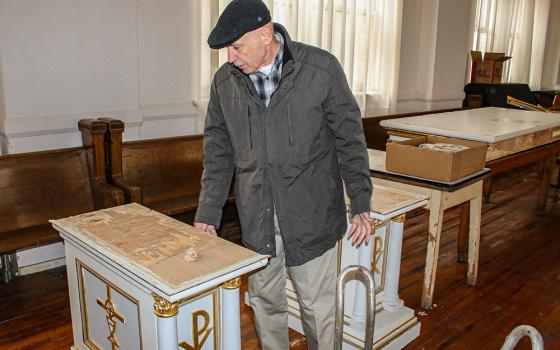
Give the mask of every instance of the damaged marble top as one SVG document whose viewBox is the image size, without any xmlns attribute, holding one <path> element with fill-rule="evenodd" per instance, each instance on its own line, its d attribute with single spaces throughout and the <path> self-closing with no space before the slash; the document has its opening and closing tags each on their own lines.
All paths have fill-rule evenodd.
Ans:
<svg viewBox="0 0 560 350">
<path fill-rule="evenodd" d="M 393 189 L 379 185 L 373 185 L 373 193 L 370 206 L 373 212 L 379 213 L 385 215 L 389 214 L 423 201 L 427 198 L 421 195 L 409 193 L 404 191 Z"/>
<path fill-rule="evenodd" d="M 539 131 L 560 127 L 560 114 L 492 107 L 472 109 L 402 118 L 383 120 L 379 123 L 385 128 L 451 137 L 484 142 L 493 143 Z"/>
<path fill-rule="evenodd" d="M 421 206 L 427 202 L 427 198 L 424 196 L 386 187 L 381 185 L 373 184 L 373 192 L 370 203 L 371 210 L 374 217 L 379 216 L 385 218 L 390 218 L 396 216 L 391 214 L 399 215 L 403 210 L 408 211 Z M 350 201 L 345 192 L 345 200 L 347 205 L 350 205 Z"/>
<path fill-rule="evenodd" d="M 168 291 L 182 287 L 187 288 L 207 281 L 261 260 L 267 257 L 220 238 L 209 235 L 193 227 L 138 204 L 134 203 L 61 219 L 50 221 L 57 230 L 63 231 L 92 247 L 152 284 L 164 283 L 163 289 Z"/>
</svg>

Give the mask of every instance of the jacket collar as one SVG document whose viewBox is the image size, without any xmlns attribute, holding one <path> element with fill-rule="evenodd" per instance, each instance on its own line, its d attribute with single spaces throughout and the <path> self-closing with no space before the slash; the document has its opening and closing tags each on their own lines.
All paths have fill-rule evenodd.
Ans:
<svg viewBox="0 0 560 350">
<path fill-rule="evenodd" d="M 283 56 L 282 77 L 283 77 L 289 74 L 293 71 L 293 67 L 294 61 L 292 53 L 292 47 L 293 49 L 292 41 L 285 27 L 278 23 L 273 23 L 274 30 L 282 35 L 284 39 L 284 52 Z M 229 64 L 231 73 L 240 78 L 244 78 L 248 79 L 248 76 L 233 64 Z"/>
</svg>

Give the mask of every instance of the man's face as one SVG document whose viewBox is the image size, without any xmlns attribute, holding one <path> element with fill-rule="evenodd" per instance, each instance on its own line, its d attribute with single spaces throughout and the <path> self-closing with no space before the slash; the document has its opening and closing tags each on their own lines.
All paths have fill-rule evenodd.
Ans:
<svg viewBox="0 0 560 350">
<path fill-rule="evenodd" d="M 228 62 L 233 64 L 246 74 L 250 74 L 256 72 L 265 63 L 266 51 L 266 41 L 262 33 L 261 28 L 257 29 L 247 33 L 230 45 L 226 47 L 228 54 Z"/>
</svg>

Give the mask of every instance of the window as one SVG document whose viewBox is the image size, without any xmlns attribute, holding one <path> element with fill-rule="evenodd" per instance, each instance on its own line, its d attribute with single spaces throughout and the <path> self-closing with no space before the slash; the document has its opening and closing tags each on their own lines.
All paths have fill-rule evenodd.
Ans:
<svg viewBox="0 0 560 350">
<path fill-rule="evenodd" d="M 476 0 L 476 15 L 474 23 L 473 42 L 473 50 L 497 52 L 504 52 L 507 56 L 512 56 L 511 60 L 505 63 L 502 76 L 502 82 L 528 83 L 532 89 L 540 89 L 548 25 L 550 5 L 550 0 Z"/>
<path fill-rule="evenodd" d="M 363 115 L 383 114 L 396 107 L 397 78 L 400 46 L 400 35 L 402 0 L 264 0 L 271 12 L 273 20 L 285 26 L 292 39 L 322 48 L 334 54 L 340 61 L 345 71 L 350 86 L 360 106 Z M 202 14 L 201 47 L 201 106 L 206 106 L 212 77 L 217 68 L 227 60 L 225 50 L 210 50 L 206 43 L 207 36 L 220 14 L 230 1 L 227 0 L 202 1 L 201 10 Z"/>
</svg>

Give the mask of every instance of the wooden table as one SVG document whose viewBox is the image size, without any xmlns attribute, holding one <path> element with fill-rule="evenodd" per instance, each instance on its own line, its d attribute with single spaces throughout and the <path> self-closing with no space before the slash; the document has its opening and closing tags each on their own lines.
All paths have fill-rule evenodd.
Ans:
<svg viewBox="0 0 560 350">
<path fill-rule="evenodd" d="M 74 341 L 73 350 L 100 349 L 155 349 L 159 350 L 196 349 L 241 349 L 239 303 L 240 276 L 266 265 L 269 258 L 206 233 L 135 203 L 52 221 L 64 240 L 67 266 Z"/>
<path fill-rule="evenodd" d="M 554 163 L 560 150 L 560 115 L 556 114 L 501 108 L 489 107 L 436 114 L 431 114 L 413 117 L 387 120 L 381 122 L 393 140 L 397 140 L 403 137 L 408 138 L 420 135 L 434 135 L 451 137 L 489 143 L 485 166 L 491 169 L 492 176 L 536 162 L 543 162 L 543 176 L 539 192 L 537 209 L 539 214 L 544 215 Z M 491 192 L 491 178 L 487 178 L 484 184 L 484 197 L 488 202 Z"/>
<path fill-rule="evenodd" d="M 472 286 L 476 284 L 477 275 L 482 193 L 482 181 L 491 173 L 488 169 L 450 183 L 445 183 L 387 172 L 385 168 L 385 151 L 368 150 L 370 166 L 370 174 L 373 178 L 374 184 L 418 194 L 428 197 L 429 201 L 423 208 L 430 210 L 426 259 L 421 306 L 428 310 L 432 305 L 443 220 L 443 214 L 445 210 L 463 203 L 469 203 L 468 211 L 461 221 L 468 220 L 470 225 L 461 225 L 467 228 L 464 234 L 459 234 L 458 253 L 460 261 L 464 261 L 466 251 L 468 251 L 468 261 L 467 284 Z"/>
</svg>

